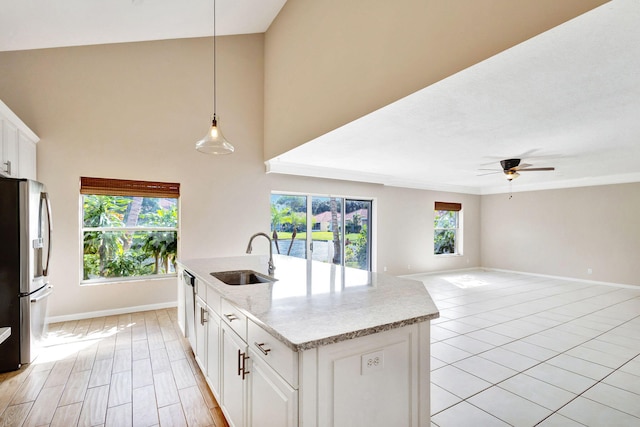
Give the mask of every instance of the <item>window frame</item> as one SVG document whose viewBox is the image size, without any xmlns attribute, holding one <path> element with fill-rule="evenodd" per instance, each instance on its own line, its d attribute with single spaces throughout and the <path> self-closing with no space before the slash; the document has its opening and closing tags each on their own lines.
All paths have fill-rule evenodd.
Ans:
<svg viewBox="0 0 640 427">
<path fill-rule="evenodd" d="M 151 281 L 177 277 L 177 269 L 172 273 L 152 274 L 136 276 L 104 277 L 89 279 L 84 279 L 84 237 L 86 232 L 151 232 L 156 231 L 176 233 L 176 259 L 180 249 L 180 223 L 181 219 L 180 188 L 179 183 L 101 178 L 80 177 L 79 204 L 79 282 L 81 286 L 91 286 L 118 283 L 127 283 L 139 281 Z M 84 197 L 89 195 L 153 198 L 176 198 L 176 207 L 178 215 L 176 226 L 172 226 L 102 227 L 84 227 Z"/>
<path fill-rule="evenodd" d="M 271 203 L 271 196 L 275 195 L 286 196 L 297 196 L 306 197 L 307 204 L 306 209 L 307 227 L 306 232 L 308 236 L 305 241 L 306 258 L 300 259 L 313 260 L 313 252 L 312 247 L 313 243 L 312 234 L 314 230 L 312 207 L 312 200 L 319 198 L 331 198 L 342 199 L 340 217 L 338 220 L 341 230 L 341 242 L 342 246 L 341 257 L 341 266 L 345 266 L 345 241 L 344 236 L 346 236 L 345 229 L 346 223 L 345 219 L 346 201 L 357 201 L 370 202 L 371 206 L 368 226 L 369 240 L 367 243 L 368 249 L 368 260 L 369 269 L 364 271 L 368 271 L 375 272 L 377 267 L 377 248 L 374 243 L 377 237 L 377 198 L 369 196 L 348 196 L 335 194 L 323 193 L 296 192 L 272 190 L 270 193 L 270 205 Z"/>
<path fill-rule="evenodd" d="M 463 256 L 463 241 L 462 237 L 463 233 L 462 224 L 463 212 L 461 203 L 441 202 L 436 201 L 434 204 L 433 231 L 433 255 L 437 257 Z M 436 253 L 435 242 L 437 231 L 446 231 L 451 229 L 454 233 L 454 253 Z M 437 228 L 435 224 L 438 212 L 455 212 L 456 221 L 455 222 L 455 228 Z"/>
</svg>

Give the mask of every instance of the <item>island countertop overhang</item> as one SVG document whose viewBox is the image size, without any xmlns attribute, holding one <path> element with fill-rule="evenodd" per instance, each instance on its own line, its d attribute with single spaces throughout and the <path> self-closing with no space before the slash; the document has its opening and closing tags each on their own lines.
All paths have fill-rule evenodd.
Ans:
<svg viewBox="0 0 640 427">
<path fill-rule="evenodd" d="M 187 259 L 181 260 L 177 263 L 243 312 L 249 318 L 295 351 L 300 351 L 433 319 L 439 316 L 438 310 L 422 282 L 340 266 L 279 255 L 274 256 L 276 269 L 273 275 L 277 282 L 235 286 L 224 284 L 209 273 L 236 270 L 253 270 L 267 275 L 267 257 L 260 255 L 245 255 L 236 257 Z"/>
</svg>

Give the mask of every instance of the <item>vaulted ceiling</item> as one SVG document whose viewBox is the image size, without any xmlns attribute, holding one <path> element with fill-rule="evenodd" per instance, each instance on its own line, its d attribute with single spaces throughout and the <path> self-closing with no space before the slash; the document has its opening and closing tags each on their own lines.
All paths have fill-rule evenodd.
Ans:
<svg viewBox="0 0 640 427">
<path fill-rule="evenodd" d="M 268 169 L 275 172 L 372 182 L 398 186 L 484 194 L 508 191 L 509 187 L 499 167 L 500 159 L 517 158 L 536 167 L 554 166 L 554 172 L 526 172 L 511 183 L 514 191 L 640 181 L 640 81 L 637 77 L 640 63 L 640 3 L 636 0 L 614 0 L 568 22 L 277 157 L 268 161 Z M 213 4 L 211 0 L 180 2 L 169 0 L 70 0 L 60 1 L 38 0 L 24 1 L 0 0 L 0 51 L 207 36 L 212 34 Z M 217 35 L 264 33 L 287 0 L 218 0 Z M 487 175 L 480 169 L 496 169 L 497 173 Z"/>
<path fill-rule="evenodd" d="M 274 172 L 382 183 L 388 185 L 480 194 L 593 185 L 640 181 L 640 24 L 640 2 L 633 0 L 614 0 L 608 3 L 449 77 L 268 161 L 269 169 Z M 534 167 L 556 167 L 555 171 L 523 172 L 509 186 L 498 161 L 517 157 Z M 497 173 L 489 174 L 484 169 L 495 169 Z"/>
<path fill-rule="evenodd" d="M 0 0 L 0 51 L 22 50 L 44 48 L 196 37 L 211 36 L 213 32 L 213 0 L 190 0 L 186 1 L 166 0 L 55 0 L 30 0 L 26 1 Z M 218 0 L 216 7 L 216 35 L 261 33 L 265 32 L 287 0 Z"/>
</svg>

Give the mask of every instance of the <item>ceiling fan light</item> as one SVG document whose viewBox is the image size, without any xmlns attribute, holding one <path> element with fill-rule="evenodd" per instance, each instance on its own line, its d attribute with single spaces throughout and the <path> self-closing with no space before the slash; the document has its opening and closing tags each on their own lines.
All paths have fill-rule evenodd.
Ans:
<svg viewBox="0 0 640 427">
<path fill-rule="evenodd" d="M 203 138 L 196 142 L 196 150 L 206 154 L 230 154 L 234 152 L 234 147 L 226 139 L 218 126 L 216 118 L 214 117 L 211 128 Z"/>
<path fill-rule="evenodd" d="M 521 175 L 517 172 L 513 171 L 506 171 L 505 173 L 508 180 L 511 181 L 514 179 L 518 178 Z"/>
</svg>

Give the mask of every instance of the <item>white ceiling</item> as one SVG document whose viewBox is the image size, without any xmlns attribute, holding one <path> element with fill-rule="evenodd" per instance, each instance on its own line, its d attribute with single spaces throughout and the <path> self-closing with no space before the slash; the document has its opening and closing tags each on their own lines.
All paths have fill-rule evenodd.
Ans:
<svg viewBox="0 0 640 427">
<path fill-rule="evenodd" d="M 480 168 L 499 167 L 499 159 L 519 157 L 537 167 L 554 166 L 557 171 L 524 173 L 512 183 L 514 191 L 640 181 L 640 24 L 640 0 L 615 0 L 463 71 L 269 161 L 268 169 L 273 172 L 364 181 L 398 186 L 484 194 L 510 191 L 502 173 L 477 177 Z M 207 36 L 212 35 L 213 0 L 25 0 L 0 0 L 0 51 Z M 217 0 L 217 35 L 258 33 L 266 31 L 287 0 Z"/>
<path fill-rule="evenodd" d="M 537 167 L 555 166 L 555 172 L 527 172 L 512 182 L 513 191 L 556 188 L 640 181 L 640 0 L 614 0 L 609 3 L 437 83 L 277 157 L 266 164 L 271 172 L 354 180 L 398 186 L 480 194 L 507 192 L 510 186 L 502 173 L 480 176 L 480 168 L 500 168 L 499 159 L 518 158 Z"/>
<path fill-rule="evenodd" d="M 209 36 L 213 35 L 213 0 L 0 0 L 0 51 L 22 50 L 57 47 Z M 287 0 L 216 0 L 216 35 L 264 33 Z"/>
</svg>

